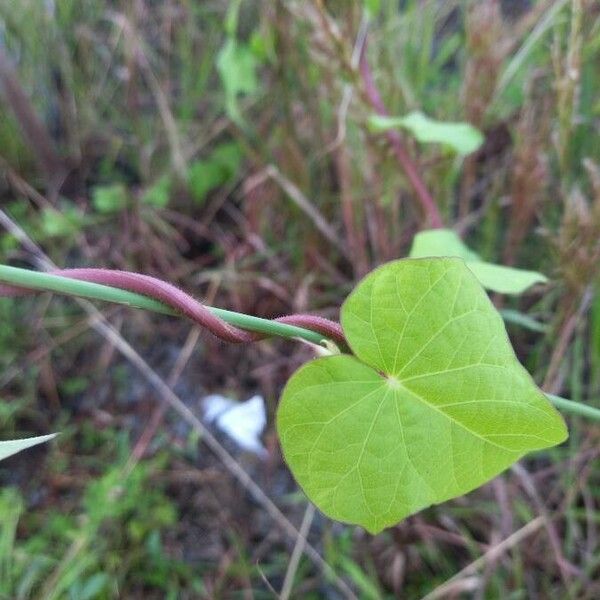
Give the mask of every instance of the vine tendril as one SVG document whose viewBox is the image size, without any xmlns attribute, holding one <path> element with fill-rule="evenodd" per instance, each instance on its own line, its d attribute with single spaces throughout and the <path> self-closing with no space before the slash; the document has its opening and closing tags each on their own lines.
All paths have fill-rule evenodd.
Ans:
<svg viewBox="0 0 600 600">
<path fill-rule="evenodd" d="M 95 268 L 54 269 L 47 274 L 74 280 L 98 284 L 134 293 L 153 299 L 170 308 L 177 314 L 184 316 L 222 340 L 232 343 L 249 343 L 269 337 L 269 333 L 247 330 L 229 323 L 214 312 L 219 310 L 206 306 L 176 286 L 158 278 L 134 272 Z M 322 336 L 344 346 L 346 342 L 341 326 L 336 322 L 319 316 L 308 314 L 293 314 L 269 320 L 257 319 L 245 315 L 248 319 L 278 323 L 304 329 Z M 10 285 L 0 284 L 0 296 L 21 296 L 43 291 L 43 287 L 27 288 L 26 276 L 22 276 L 23 284 L 15 285 L 13 280 Z M 3 270 L 26 271 L 9 267 L 2 267 Z M 55 288 L 51 291 L 63 291 Z M 0 280 L 7 279 L 0 275 Z"/>
</svg>

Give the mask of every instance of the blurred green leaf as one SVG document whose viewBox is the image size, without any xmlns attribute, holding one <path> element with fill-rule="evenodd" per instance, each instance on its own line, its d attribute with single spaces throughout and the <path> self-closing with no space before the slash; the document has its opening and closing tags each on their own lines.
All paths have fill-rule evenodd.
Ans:
<svg viewBox="0 0 600 600">
<path fill-rule="evenodd" d="M 170 198 L 172 183 L 170 178 L 168 175 L 164 175 L 153 185 L 144 192 L 141 197 L 142 203 L 153 206 L 157 208 L 164 208 L 168 205 Z"/>
<path fill-rule="evenodd" d="M 88 378 L 84 376 L 78 376 L 76 375 L 72 377 L 65 377 L 59 384 L 60 391 L 66 395 L 73 395 L 81 393 L 86 389 L 89 384 Z"/>
<path fill-rule="evenodd" d="M 22 439 L 4 441 L 0 441 L 0 460 L 2 460 L 26 449 L 53 439 L 58 434 L 48 434 L 50 435 L 39 436 Z"/>
<path fill-rule="evenodd" d="M 96 573 L 87 579 L 79 591 L 77 596 L 78 600 L 91 600 L 95 598 L 98 598 L 101 592 L 106 589 L 110 579 L 106 573 Z"/>
<path fill-rule="evenodd" d="M 52 207 L 45 207 L 41 213 L 40 227 L 44 237 L 66 237 L 79 232 L 83 226 L 85 219 L 83 214 L 74 206 L 66 206 L 58 210 Z"/>
<path fill-rule="evenodd" d="M 223 181 L 221 169 L 216 165 L 209 161 L 203 160 L 193 162 L 189 167 L 187 176 L 188 180 L 188 186 L 192 195 L 197 202 L 202 202 L 210 191 L 219 186 Z"/>
<path fill-rule="evenodd" d="M 224 22 L 224 28 L 226 33 L 231 37 L 235 37 L 237 30 L 239 17 L 239 13 L 242 2 L 242 0 L 230 0 L 228 8 Z"/>
<path fill-rule="evenodd" d="M 466 246 L 454 231 L 446 229 L 435 229 L 420 232 L 415 236 L 409 255 L 412 258 L 441 257 L 458 257 L 463 259 L 469 268 L 486 289 L 506 294 L 517 295 L 522 293 L 532 286 L 538 283 L 545 283 L 549 280 L 541 273 L 493 264 L 482 261 L 480 257 Z"/>
<path fill-rule="evenodd" d="M 540 283 L 545 283 L 549 280 L 539 272 L 518 269 L 489 263 L 482 261 L 474 261 L 468 263 L 468 267 L 474 274 L 485 288 L 499 293 L 515 295 L 519 295 L 534 285 Z"/>
<path fill-rule="evenodd" d="M 190 165 L 187 175 L 188 185 L 191 194 L 197 202 L 203 202 L 208 193 L 220 186 L 230 181 L 235 177 L 239 170 L 242 157 L 241 149 L 237 143 L 233 142 L 229 142 L 217 146 L 210 155 L 203 159 L 195 161 Z"/>
<path fill-rule="evenodd" d="M 127 205 L 128 199 L 127 190 L 123 184 L 115 184 L 111 185 L 94 187 L 92 194 L 92 202 L 94 207 L 99 213 L 106 214 L 115 213 L 124 209 Z"/>
<path fill-rule="evenodd" d="M 214 149 L 210 156 L 210 160 L 220 168 L 223 176 L 226 179 L 230 179 L 238 173 L 242 157 L 242 152 L 240 146 L 235 142 L 228 142 L 219 145 Z"/>
<path fill-rule="evenodd" d="M 544 333 L 548 331 L 548 327 L 528 315 L 516 310 L 508 309 L 503 309 L 499 311 L 501 315 L 506 322 L 513 323 L 531 331 L 539 333 Z"/>
<path fill-rule="evenodd" d="M 226 111 L 229 117 L 236 123 L 241 123 L 242 119 L 238 104 L 238 96 L 246 94 L 254 94 L 258 88 L 258 84 L 256 72 L 258 61 L 250 48 L 233 37 L 229 37 L 218 54 L 216 64 L 225 90 L 226 102 Z"/>
<path fill-rule="evenodd" d="M 365 9 L 367 13 L 370 18 L 375 18 L 379 14 L 381 6 L 380 0 L 363 0 L 363 4 Z"/>
<path fill-rule="evenodd" d="M 253 32 L 250 38 L 248 46 L 259 62 L 263 62 L 269 59 L 275 58 L 274 41 L 271 29 L 266 34 L 257 30 Z"/>
<path fill-rule="evenodd" d="M 449 229 L 436 229 L 421 231 L 415 235 L 409 255 L 412 258 L 430 257 L 439 256 L 453 256 L 462 258 L 467 262 L 481 260 L 477 254 L 469 249 L 455 232 Z"/>
<path fill-rule="evenodd" d="M 480 147 L 484 140 L 482 133 L 476 128 L 468 123 L 460 122 L 445 122 L 437 121 L 428 117 L 420 111 L 414 111 L 403 117 L 394 117 L 375 115 L 371 115 L 368 120 L 370 128 L 377 133 L 391 129 L 400 128 L 408 129 L 418 141 L 425 143 L 440 143 L 450 147 L 457 153 L 461 155 L 469 154 L 475 151 Z"/>
</svg>

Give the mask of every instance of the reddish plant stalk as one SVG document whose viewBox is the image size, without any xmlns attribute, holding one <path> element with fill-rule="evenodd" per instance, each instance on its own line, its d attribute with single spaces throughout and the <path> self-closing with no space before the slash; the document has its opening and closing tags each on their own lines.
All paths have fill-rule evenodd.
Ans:
<svg viewBox="0 0 600 600">
<path fill-rule="evenodd" d="M 404 146 L 401 137 L 397 131 L 390 129 L 385 133 L 397 159 L 413 188 L 428 220 L 431 228 L 443 228 L 443 222 L 435 201 L 429 192 L 414 163 Z M 360 57 L 360 72 L 367 98 L 378 115 L 383 116 L 389 116 L 373 77 L 366 55 L 366 41 Z"/>
<path fill-rule="evenodd" d="M 89 268 L 78 268 L 74 269 L 60 269 L 49 271 L 49 273 L 78 280 L 100 284 L 140 294 L 155 299 L 188 318 L 222 340 L 233 343 L 245 343 L 257 341 L 268 336 L 260 333 L 250 332 L 232 325 L 212 313 L 210 309 L 179 288 L 158 278 L 138 273 L 116 270 Z M 273 319 L 273 321 L 312 330 L 344 346 L 346 342 L 341 326 L 336 322 L 318 316 L 307 314 L 294 314 Z M 37 292 L 37 290 L 8 285 L 0 285 L 0 296 L 18 296 Z"/>
<path fill-rule="evenodd" d="M 66 174 L 66 168 L 57 151 L 53 141 L 42 121 L 36 113 L 28 96 L 15 73 L 5 52 L 0 48 L 0 93 L 3 92 L 7 103 L 13 111 L 32 152 L 44 174 L 50 187 L 57 189 L 61 185 Z"/>
</svg>

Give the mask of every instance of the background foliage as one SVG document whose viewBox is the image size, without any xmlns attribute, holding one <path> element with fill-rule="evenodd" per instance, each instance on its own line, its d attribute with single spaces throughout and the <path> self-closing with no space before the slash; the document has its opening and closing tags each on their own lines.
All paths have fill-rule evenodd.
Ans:
<svg viewBox="0 0 600 600">
<path fill-rule="evenodd" d="M 445 220 L 483 260 L 543 272 L 551 282 L 520 297 L 492 296 L 497 307 L 518 317 L 508 331 L 521 362 L 545 390 L 598 405 L 600 397 L 600 301 L 597 292 L 600 251 L 600 12 L 594 0 L 345 2 L 240 0 L 90 1 L 0 0 L 0 86 L 3 90 L 0 129 L 0 207 L 58 265 L 133 269 L 167 278 L 215 305 L 268 317 L 307 309 L 334 318 L 354 282 L 377 264 L 408 255 L 414 235 L 428 225 L 416 197 L 383 134 L 368 125 L 374 113 L 356 60 L 366 39 L 368 64 L 389 114 L 402 117 L 418 111 L 440 122 L 469 122 L 484 134 L 483 146 L 463 158 L 444 145 L 419 143 L 404 131 L 402 140 Z M 410 597 L 597 598 L 600 594 L 598 428 L 571 418 L 569 443 L 521 463 L 477 492 L 423 512 L 376 536 L 314 516 L 308 538 L 337 573 L 327 576 L 303 554 L 295 570 L 288 569 L 295 541 L 267 507 L 253 499 L 175 414 L 167 413 L 143 376 L 90 326 L 92 321 L 75 303 L 57 297 L 0 302 L 0 421 L 4 438 L 62 430 L 59 441 L 0 462 L 0 596 L 6 598 L 271 598 L 274 590 L 296 597 L 341 597 L 340 577 L 362 598 Z M 256 392 L 266 397 L 271 418 L 284 381 L 312 352 L 291 342 L 264 342 L 250 348 L 227 347 L 174 319 L 101 306 L 111 323 L 198 415 L 203 394 L 218 392 L 243 400 Z M 298 528 L 307 507 L 282 462 L 271 420 L 264 440 L 270 456 L 264 463 L 234 451 L 237 459 Z M 33 250 L 4 228 L 0 236 L 1 263 L 37 266 Z"/>
</svg>

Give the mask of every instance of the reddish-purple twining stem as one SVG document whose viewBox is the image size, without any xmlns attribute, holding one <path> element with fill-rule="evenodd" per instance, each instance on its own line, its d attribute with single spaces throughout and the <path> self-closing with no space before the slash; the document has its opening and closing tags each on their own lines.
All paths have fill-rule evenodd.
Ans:
<svg viewBox="0 0 600 600">
<path fill-rule="evenodd" d="M 419 173 L 417 167 L 408 154 L 397 131 L 391 129 L 386 132 L 387 138 L 399 162 L 417 195 L 432 228 L 443 228 L 443 222 L 436 204 Z M 366 41 L 361 52 L 360 65 L 360 71 L 367 97 L 374 110 L 381 116 L 389 116 L 373 77 L 366 57 Z"/>
<path fill-rule="evenodd" d="M 206 329 L 222 340 L 234 343 L 246 343 L 263 339 L 268 336 L 260 333 L 247 331 L 229 324 L 211 312 L 209 308 L 203 305 L 190 295 L 177 287 L 160 279 L 139 273 L 116 270 L 89 268 L 78 268 L 74 269 L 60 269 L 49 271 L 53 274 L 78 280 L 101 284 L 144 295 L 157 300 L 192 320 L 198 325 Z M 307 314 L 295 314 L 276 318 L 274 321 L 311 330 L 345 346 L 346 342 L 341 326 L 335 322 L 318 316 Z M 6 285 L 0 285 L 0 295 L 13 296 L 29 294 L 37 291 L 32 289 Z"/>
</svg>

